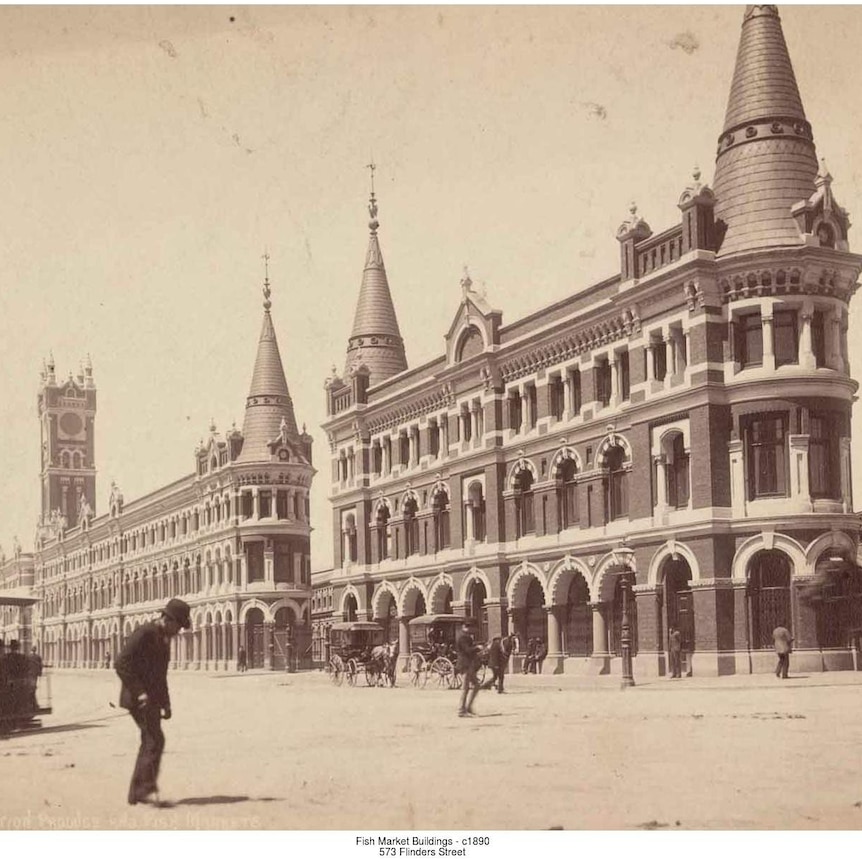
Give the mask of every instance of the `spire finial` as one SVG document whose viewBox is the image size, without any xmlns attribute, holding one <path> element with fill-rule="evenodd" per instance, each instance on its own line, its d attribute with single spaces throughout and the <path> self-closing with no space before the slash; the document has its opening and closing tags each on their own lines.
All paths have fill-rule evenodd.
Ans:
<svg viewBox="0 0 862 862">
<path fill-rule="evenodd" d="M 379 223 L 377 219 L 378 210 L 376 200 L 374 184 L 374 176 L 376 169 L 376 165 L 373 160 L 366 166 L 370 170 L 371 186 L 370 202 L 368 209 L 370 217 L 369 226 L 372 233 L 376 233 Z"/>
<path fill-rule="evenodd" d="M 472 280 L 470 276 L 468 266 L 463 266 L 463 276 L 460 283 L 461 284 L 462 292 L 465 297 L 471 291 L 472 285 Z"/>
<path fill-rule="evenodd" d="M 264 299 L 263 306 L 266 312 L 269 312 L 272 304 L 270 300 L 271 293 L 268 269 L 268 264 L 270 257 L 266 249 L 262 257 L 265 265 L 265 277 L 263 291 Z"/>
<path fill-rule="evenodd" d="M 692 175 L 696 183 L 699 182 L 701 175 L 701 171 L 699 166 L 695 165 Z"/>
</svg>

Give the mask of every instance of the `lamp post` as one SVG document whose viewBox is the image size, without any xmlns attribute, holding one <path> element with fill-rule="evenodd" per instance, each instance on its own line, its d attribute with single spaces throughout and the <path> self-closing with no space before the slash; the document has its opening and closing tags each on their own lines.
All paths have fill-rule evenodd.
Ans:
<svg viewBox="0 0 862 862">
<path fill-rule="evenodd" d="M 634 552 L 624 545 L 613 551 L 614 562 L 621 568 L 619 576 L 619 585 L 622 592 L 621 650 L 622 666 L 621 689 L 635 686 L 632 663 L 631 602 L 631 578 L 632 574 L 631 565 L 634 559 Z"/>
</svg>

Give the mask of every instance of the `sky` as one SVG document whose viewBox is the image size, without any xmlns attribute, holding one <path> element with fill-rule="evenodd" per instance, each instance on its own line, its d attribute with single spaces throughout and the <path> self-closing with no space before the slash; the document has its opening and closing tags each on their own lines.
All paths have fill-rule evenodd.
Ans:
<svg viewBox="0 0 862 862">
<path fill-rule="evenodd" d="M 53 351 L 59 377 L 78 371 L 81 358 L 91 354 L 98 397 L 96 424 L 97 514 L 104 514 L 113 480 L 128 501 L 194 471 L 194 450 L 213 419 L 219 431 L 241 424 L 260 330 L 264 251 L 269 252 L 274 321 L 298 422 L 312 433 L 317 476 L 312 491 L 312 564 L 315 571 L 332 564 L 328 444 L 319 426 L 325 418 L 324 382 L 333 365 L 342 370 L 367 246 L 368 163 L 375 162 L 382 252 L 410 366 L 417 366 L 444 352 L 443 337 L 458 308 L 463 267 L 510 322 L 619 271 L 616 232 L 633 199 L 656 233 L 679 221 L 677 202 L 696 164 L 711 183 L 743 14 L 743 6 L 603 7 L 197 7 L 0 7 L 0 107 L 4 147 L 0 168 L 0 365 L 4 378 L 0 414 L 0 543 L 9 554 L 14 535 L 30 550 L 39 513 L 39 433 L 36 398 L 43 358 Z M 862 158 L 850 149 L 862 136 L 861 8 L 781 6 L 783 28 L 817 149 L 834 177 L 833 195 L 852 215 L 862 213 Z M 858 298 L 851 305 L 851 365 L 858 375 L 861 367 Z M 858 441 L 854 449 L 858 500 L 862 470 Z"/>
</svg>

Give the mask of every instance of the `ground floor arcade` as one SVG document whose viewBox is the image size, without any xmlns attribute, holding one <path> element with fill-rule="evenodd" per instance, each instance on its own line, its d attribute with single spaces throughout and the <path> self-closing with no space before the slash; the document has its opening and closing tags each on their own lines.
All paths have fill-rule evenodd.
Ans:
<svg viewBox="0 0 862 862">
<path fill-rule="evenodd" d="M 333 616 L 313 622 L 312 658 L 320 664 L 328 659 L 328 627 L 336 620 L 372 619 L 384 626 L 386 639 L 398 642 L 401 656 L 410 654 L 410 619 L 426 613 L 459 613 L 479 621 L 483 642 L 498 634 L 514 633 L 516 648 L 512 668 L 518 670 L 529 646 L 541 640 L 548 652 L 542 668 L 545 673 L 614 674 L 621 659 L 624 609 L 627 603 L 636 675 L 668 674 L 668 629 L 679 628 L 687 672 L 703 675 L 761 672 L 774 669 L 773 630 L 782 624 L 794 635 L 793 667 L 808 671 L 850 669 L 858 666 L 858 642 L 862 626 L 862 571 L 857 564 L 857 538 L 839 530 L 810 536 L 794 536 L 771 532 L 727 539 L 674 540 L 616 548 L 603 555 L 523 561 L 513 566 L 471 566 L 468 570 L 349 583 L 337 591 Z"/>
<path fill-rule="evenodd" d="M 192 605 L 192 628 L 181 632 L 172 643 L 172 666 L 176 669 L 212 670 L 236 669 L 242 651 L 247 667 L 274 670 L 297 670 L 311 665 L 311 631 L 307 598 L 261 597 L 251 599 Z M 125 641 L 138 625 L 157 617 L 158 609 L 89 617 L 80 615 L 64 620 L 43 620 L 33 630 L 39 633 L 33 640 L 47 664 L 58 667 L 109 668 Z"/>
</svg>

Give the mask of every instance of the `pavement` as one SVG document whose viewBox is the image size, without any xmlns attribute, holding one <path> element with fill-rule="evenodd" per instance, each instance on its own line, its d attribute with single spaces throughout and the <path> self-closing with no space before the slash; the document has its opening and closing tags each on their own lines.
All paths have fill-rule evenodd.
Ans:
<svg viewBox="0 0 862 862">
<path fill-rule="evenodd" d="M 167 744 L 160 781 L 163 807 L 128 806 L 124 800 L 137 746 L 137 730 L 125 712 L 116 708 L 120 685 L 110 670 L 57 670 L 52 673 L 52 711 L 41 727 L 0 740 L 0 784 L 4 790 L 0 829 L 30 829 L 543 830 L 862 829 L 862 765 L 860 761 L 862 672 L 797 675 L 783 682 L 772 675 L 645 680 L 623 691 L 615 678 L 507 675 L 507 695 L 482 691 L 476 701 L 476 719 L 457 718 L 458 691 L 411 688 L 403 678 L 395 689 L 332 686 L 324 673 L 170 673 L 174 718 L 164 725 Z"/>
</svg>

